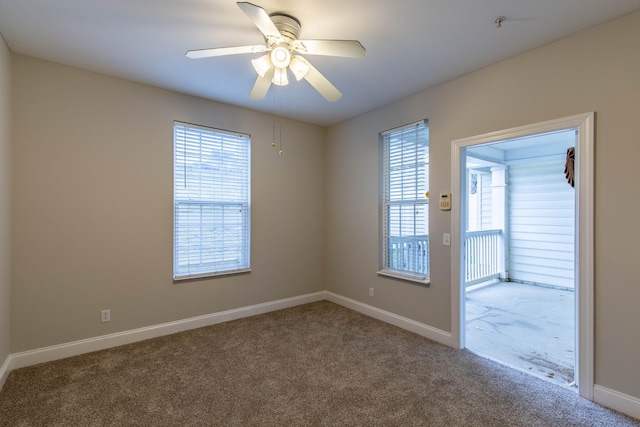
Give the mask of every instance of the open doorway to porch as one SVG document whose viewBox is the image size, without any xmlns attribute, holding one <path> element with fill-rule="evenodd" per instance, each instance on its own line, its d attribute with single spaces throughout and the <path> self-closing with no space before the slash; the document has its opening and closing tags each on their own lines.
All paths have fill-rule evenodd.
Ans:
<svg viewBox="0 0 640 427">
<path fill-rule="evenodd" d="M 468 229 L 468 225 L 474 220 L 469 217 L 468 206 L 472 204 L 466 193 L 473 185 L 473 178 L 467 168 L 467 156 L 492 161 L 472 149 L 489 144 L 509 141 L 509 144 L 525 144 L 519 147 L 530 151 L 532 159 L 540 148 L 536 145 L 525 147 L 528 138 L 536 135 L 549 136 L 567 131 L 574 134 L 575 156 L 574 218 L 573 265 L 574 277 L 569 281 L 574 284 L 573 295 L 568 285 L 537 287 L 558 290 L 566 293 L 563 299 L 573 301 L 574 318 L 574 380 L 580 396 L 593 400 L 594 386 L 594 309 L 593 232 L 594 178 L 594 113 L 586 113 L 540 123 L 473 136 L 452 141 L 452 237 L 451 241 L 452 261 L 452 338 L 454 345 L 463 348 L 473 344 L 467 337 L 467 312 L 466 308 L 468 288 L 472 289 L 489 280 L 500 282 L 493 290 L 500 290 L 499 285 L 513 285 L 512 279 L 520 280 L 519 286 L 531 286 L 543 283 L 540 279 L 526 278 L 526 273 L 538 274 L 542 268 L 538 266 L 528 273 L 517 264 L 525 264 L 523 254 L 509 252 L 503 241 L 502 251 L 493 251 L 481 243 L 477 251 L 476 264 L 493 264 L 486 259 L 490 255 L 497 258 L 498 270 L 490 272 L 487 277 L 468 277 L 473 270 L 473 257 L 466 252 L 475 244 L 470 240 L 476 237 Z M 505 186 L 503 223 L 498 239 L 505 241 L 515 236 L 509 234 L 515 223 L 511 224 L 508 215 L 508 194 Z M 545 224 L 531 224 L 532 232 L 540 234 L 554 234 L 539 232 Z M 490 185 L 500 186 L 501 173 L 496 166 L 495 182 Z M 539 307 L 532 309 L 540 319 L 545 313 Z M 518 332 L 518 336 L 531 334 L 531 330 Z M 494 231 L 498 222 L 491 219 L 491 227 Z M 506 167 L 503 174 L 507 184 L 509 178 Z M 555 190 L 550 187 L 545 194 L 553 194 Z M 487 300 L 496 301 L 496 296 L 489 296 Z M 493 234 L 485 229 L 480 234 Z M 483 279 L 476 283 L 467 283 L 477 279 Z M 542 247 L 537 249 L 543 252 L 548 250 Z M 530 203 L 538 203 L 537 198 Z M 547 266 L 548 273 L 552 267 Z M 532 216 L 538 220 L 540 216 Z"/>
<path fill-rule="evenodd" d="M 557 131 L 473 146 L 466 149 L 466 213 L 464 306 L 466 346 L 469 350 L 565 386 L 574 386 L 575 353 L 575 190 L 566 177 L 567 155 L 576 145 L 577 133 L 575 129 Z"/>
</svg>

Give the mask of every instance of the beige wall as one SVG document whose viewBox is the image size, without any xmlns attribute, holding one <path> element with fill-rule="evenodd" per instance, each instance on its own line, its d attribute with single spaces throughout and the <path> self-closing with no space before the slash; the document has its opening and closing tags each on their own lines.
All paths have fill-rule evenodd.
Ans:
<svg viewBox="0 0 640 427">
<path fill-rule="evenodd" d="M 327 288 L 331 291 L 384 309 L 446 331 L 451 331 L 451 249 L 441 245 L 441 235 L 451 229 L 451 213 L 431 207 L 432 262 L 432 284 L 426 287 L 375 276 L 378 262 L 378 132 L 424 118 L 431 120 L 431 193 L 436 194 L 451 191 L 451 140 L 592 111 L 596 111 L 595 304 L 595 383 L 640 398 L 640 371 L 636 368 L 640 355 L 640 342 L 636 338 L 640 322 L 637 249 L 640 233 L 638 218 L 640 206 L 635 175 L 640 154 L 640 139 L 637 127 L 640 102 L 640 56 L 637 43 L 640 38 L 640 13 L 636 13 L 519 56 L 407 98 L 387 107 L 365 114 L 332 127 L 328 130 L 325 174 L 327 182 Z M 368 287 L 375 287 L 375 298 L 368 297 Z"/>
<path fill-rule="evenodd" d="M 271 116 L 26 57 L 13 56 L 14 123 L 13 172 L 13 240 L 12 353 L 315 292 L 323 290 L 324 248 L 324 128 L 293 121 L 283 121 L 284 156 L 272 147 L 272 120 Z M 252 273 L 172 284 L 172 123 L 176 120 L 247 133 L 252 136 Z M 100 309 L 111 309 L 112 322 L 100 324 Z"/>
<path fill-rule="evenodd" d="M 0 367 L 5 361 L 10 352 L 10 350 L 11 277 L 10 269 L 11 263 L 11 139 L 12 135 L 11 126 L 12 119 L 11 108 L 11 68 L 12 64 L 11 55 L 1 35 L 0 36 Z"/>
</svg>

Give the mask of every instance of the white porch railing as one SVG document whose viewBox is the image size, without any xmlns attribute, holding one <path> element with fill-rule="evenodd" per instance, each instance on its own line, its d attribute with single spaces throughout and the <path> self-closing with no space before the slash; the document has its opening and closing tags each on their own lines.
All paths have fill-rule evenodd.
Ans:
<svg viewBox="0 0 640 427">
<path fill-rule="evenodd" d="M 502 229 L 491 230 L 475 231 L 466 233 L 465 246 L 466 275 L 465 280 L 465 286 L 468 286 L 495 278 L 499 277 L 504 265 L 503 256 L 503 246 Z"/>
<path fill-rule="evenodd" d="M 429 252 L 428 248 L 429 242 L 429 235 L 421 235 L 419 236 L 397 237 L 389 237 L 389 268 L 408 271 L 417 273 L 421 273 L 428 277 L 429 273 Z"/>
<path fill-rule="evenodd" d="M 504 269 L 503 233 L 501 229 L 466 232 L 465 247 L 466 274 L 465 281 L 465 287 L 494 278 L 498 278 Z M 429 275 L 429 235 L 401 237 L 389 237 L 389 268 L 414 272 Z"/>
</svg>

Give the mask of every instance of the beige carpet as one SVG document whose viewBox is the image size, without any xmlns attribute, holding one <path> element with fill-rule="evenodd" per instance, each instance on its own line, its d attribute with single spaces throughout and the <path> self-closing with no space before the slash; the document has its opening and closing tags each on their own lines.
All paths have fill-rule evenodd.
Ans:
<svg viewBox="0 0 640 427">
<path fill-rule="evenodd" d="M 320 302 L 267 314 L 13 371 L 0 394 L 0 426 L 433 426 L 628 426 L 640 424 L 636 421 L 580 398 L 575 392 L 500 365 L 467 352 L 452 349 L 328 302 Z"/>
</svg>

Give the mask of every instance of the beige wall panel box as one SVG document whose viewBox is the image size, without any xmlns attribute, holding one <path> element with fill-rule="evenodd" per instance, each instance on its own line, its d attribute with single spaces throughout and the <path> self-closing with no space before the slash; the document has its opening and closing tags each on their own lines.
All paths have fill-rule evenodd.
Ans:
<svg viewBox="0 0 640 427">
<path fill-rule="evenodd" d="M 440 195 L 439 204 L 440 210 L 447 211 L 451 210 L 451 193 L 443 193 L 441 194 Z"/>
</svg>

